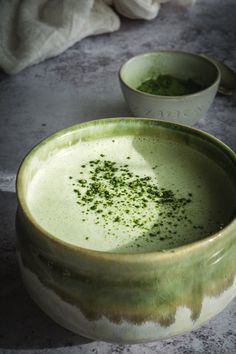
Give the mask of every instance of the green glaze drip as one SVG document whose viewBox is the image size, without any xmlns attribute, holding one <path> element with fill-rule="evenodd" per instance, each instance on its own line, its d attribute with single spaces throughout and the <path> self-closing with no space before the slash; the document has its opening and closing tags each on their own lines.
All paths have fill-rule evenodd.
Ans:
<svg viewBox="0 0 236 354">
<path fill-rule="evenodd" d="M 23 264 L 38 276 L 42 283 L 56 293 L 63 300 L 79 308 L 88 320 L 98 320 L 104 316 L 114 323 L 120 324 L 123 319 L 135 324 L 139 324 L 149 321 L 154 321 L 166 327 L 174 323 L 177 308 L 184 305 L 191 310 L 191 317 L 193 321 L 197 320 L 201 312 L 202 303 L 205 296 L 218 296 L 232 285 L 236 274 L 235 247 L 230 241 L 226 244 L 222 241 L 211 250 L 207 249 L 199 253 L 184 256 L 180 267 L 178 258 L 169 260 L 167 264 L 158 263 L 155 272 L 140 274 L 136 272 L 128 274 L 121 279 L 115 276 L 109 277 L 100 273 L 89 274 L 82 269 L 76 271 L 68 265 L 66 266 L 64 261 L 44 255 L 30 243 L 25 234 L 21 233 L 20 247 Z M 212 259 L 211 255 L 218 253 L 219 262 L 215 263 L 216 258 Z M 224 248 L 222 252 L 218 252 L 222 247 L 222 243 Z M 168 279 L 166 279 L 166 272 L 168 268 Z M 71 291 L 77 287 L 78 291 Z"/>
<path fill-rule="evenodd" d="M 137 89 L 141 91 L 155 95 L 168 96 L 180 96 L 195 93 L 204 89 L 204 86 L 196 82 L 191 78 L 186 80 L 174 77 L 170 75 L 160 75 L 156 78 L 152 78 L 144 81 Z"/>
<path fill-rule="evenodd" d="M 70 232 L 59 234 L 65 223 L 68 232 L 67 220 L 72 222 L 79 209 L 76 203 L 77 195 L 71 188 L 78 189 L 76 178 L 87 180 L 87 163 L 95 159 L 94 152 L 101 158 L 106 145 L 106 160 L 116 160 L 117 164 L 128 163 L 139 167 L 132 170 L 135 174 L 142 171 L 155 177 L 166 190 L 174 189 L 174 196 L 179 191 L 185 197 L 190 189 L 193 202 L 188 204 L 190 217 L 196 216 L 195 222 L 205 226 L 203 232 L 188 225 L 182 225 L 182 240 L 176 241 L 176 246 L 194 242 L 219 229 L 221 224 L 229 223 L 235 215 L 235 156 L 228 153 L 225 147 L 220 149 L 220 145 L 216 141 L 206 144 L 207 139 L 203 134 L 196 131 L 180 139 L 186 143 L 182 146 L 178 143 L 181 135 L 190 128 L 174 126 L 172 134 L 164 129 L 166 122 L 155 122 L 145 127 L 145 134 L 156 135 L 154 140 L 145 136 L 140 138 L 143 130 L 135 129 L 136 136 L 126 144 L 123 138 L 118 145 L 118 138 L 113 139 L 114 133 L 105 144 L 99 142 L 89 143 L 80 138 L 80 147 L 66 155 L 61 154 L 54 161 L 50 160 L 45 172 L 41 167 L 34 189 L 26 185 L 28 206 L 39 225 L 54 233 L 58 238 L 45 235 L 32 221 L 28 221 L 24 212 L 19 205 L 16 222 L 17 234 L 17 246 L 24 266 L 32 271 L 47 288 L 52 290 L 62 299 L 80 309 L 87 319 L 94 320 L 105 317 L 115 323 L 119 323 L 125 320 L 135 324 L 154 321 L 164 326 L 168 326 L 175 322 L 176 312 L 181 305 L 190 309 L 192 320 L 198 319 L 201 313 L 203 300 L 207 296 L 218 296 L 231 286 L 236 274 L 236 252 L 235 235 L 232 226 L 228 225 L 228 229 L 210 240 L 203 241 L 172 253 L 163 254 L 157 253 L 131 255 L 127 254 L 113 254 L 87 251 L 78 247 L 81 243 L 75 244 L 78 232 L 69 240 Z M 139 124 L 137 118 L 131 126 L 130 119 L 123 119 L 117 128 L 116 134 L 130 133 Z M 27 172 L 27 178 L 36 178 L 40 159 L 38 157 L 29 163 L 33 165 Z M 55 150 L 73 145 L 71 135 L 67 134 L 65 140 L 59 139 Z M 90 131 L 86 133 L 86 138 L 104 137 L 104 130 L 100 133 L 93 124 Z M 83 232 L 83 238 L 89 237 L 88 243 L 99 232 L 93 225 L 92 232 Z M 39 154 L 41 161 L 51 156 L 51 150 Z M 76 231 L 82 229 L 84 224 L 80 220 L 75 226 Z M 52 183 L 48 183 L 45 177 L 49 171 Z M 151 251 L 159 249 L 160 241 Z M 51 219 L 46 220 L 52 207 Z M 140 247 L 145 250 L 146 239 Z M 34 299 L 41 305 L 40 296 Z M 74 211 L 69 209 L 68 205 L 75 206 Z M 72 218 L 66 211 L 73 211 Z M 56 214 L 62 207 L 63 213 Z M 165 141 L 160 144 L 159 137 Z M 120 233 L 122 238 L 127 232 Z M 101 244 L 101 239 L 95 244 Z M 132 248 L 127 248 L 129 254 Z M 142 234 L 139 243 L 143 240 Z M 28 193 L 36 191 L 41 193 Z M 86 229 L 91 225 L 87 223 Z M 29 290 L 31 285 L 28 281 Z"/>
</svg>

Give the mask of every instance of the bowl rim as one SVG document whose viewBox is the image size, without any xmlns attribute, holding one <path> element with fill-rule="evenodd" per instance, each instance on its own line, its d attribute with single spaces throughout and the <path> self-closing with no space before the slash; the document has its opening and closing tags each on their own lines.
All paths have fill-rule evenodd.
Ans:
<svg viewBox="0 0 236 354">
<path fill-rule="evenodd" d="M 218 66 L 210 60 L 208 58 L 201 56 L 201 54 L 177 50 L 157 50 L 159 51 L 154 51 L 137 54 L 138 55 L 133 56 L 123 63 L 120 67 L 118 74 L 120 82 L 122 83 L 128 88 L 137 94 L 149 97 L 155 97 L 160 99 L 173 100 L 173 99 L 178 100 L 182 99 L 196 96 L 203 93 L 207 91 L 216 85 L 216 86 L 220 84 L 221 77 L 221 73 Z M 124 73 L 122 73 L 126 65 L 140 57 L 143 57 L 151 55 L 156 55 L 160 53 L 173 54 L 183 54 L 187 56 L 197 57 L 199 59 L 210 64 L 211 66 L 215 68 L 217 73 L 216 78 L 213 82 L 213 83 L 208 86 L 202 90 L 198 91 L 194 93 L 184 95 L 174 96 L 159 95 L 153 94 L 138 90 L 127 83 L 122 75 Z"/>
<path fill-rule="evenodd" d="M 48 239 L 59 247 L 61 247 L 69 251 L 107 260 L 120 261 L 126 261 L 130 263 L 148 262 L 171 257 L 180 257 L 189 252 L 194 251 L 199 248 L 204 248 L 210 243 L 227 236 L 229 233 L 236 229 L 236 214 L 230 222 L 221 229 L 199 240 L 180 246 L 164 250 L 158 251 L 131 253 L 103 251 L 86 248 L 66 242 L 55 236 L 42 227 L 34 218 L 27 205 L 26 198 L 22 190 L 22 184 L 23 174 L 28 162 L 42 146 L 46 144 L 52 140 L 57 139 L 79 129 L 83 129 L 93 125 L 103 123 L 101 124 L 120 122 L 120 121 L 129 120 L 133 122 L 150 122 L 162 126 L 177 129 L 187 133 L 191 133 L 199 137 L 208 142 L 220 147 L 232 161 L 236 164 L 236 153 L 222 141 L 211 135 L 199 129 L 194 128 L 187 125 L 176 123 L 169 121 L 152 118 L 120 117 L 114 117 L 110 118 L 102 118 L 79 123 L 60 130 L 42 140 L 30 149 L 23 159 L 18 169 L 16 177 L 16 193 L 18 205 L 17 212 L 18 213 L 19 206 L 24 215 L 33 228 L 35 228 L 40 236 L 41 237 Z"/>
</svg>

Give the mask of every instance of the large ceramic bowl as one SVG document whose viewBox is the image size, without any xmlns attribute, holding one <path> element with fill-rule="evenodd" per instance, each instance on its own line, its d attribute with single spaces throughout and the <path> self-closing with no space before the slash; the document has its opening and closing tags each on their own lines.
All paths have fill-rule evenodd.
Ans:
<svg viewBox="0 0 236 354">
<path fill-rule="evenodd" d="M 158 51 L 138 55 L 130 59 L 122 65 L 119 73 L 119 77 L 122 91 L 126 101 L 132 113 L 136 116 L 157 118 L 170 121 L 192 125 L 205 115 L 209 108 L 216 94 L 220 81 L 220 72 L 217 66 L 205 57 L 203 58 L 201 55 L 177 51 Z M 159 75 L 165 75 L 167 74 L 185 80 L 192 79 L 205 87 L 201 91 L 191 94 L 180 96 L 163 96 L 150 94 L 137 89 L 142 82 Z"/>
<path fill-rule="evenodd" d="M 16 221 L 18 258 L 23 279 L 28 292 L 41 309 L 59 324 L 72 331 L 93 339 L 124 343 L 135 343 L 157 340 L 184 333 L 197 327 L 221 311 L 234 297 L 236 290 L 236 221 L 235 217 L 236 195 L 236 158 L 234 152 L 217 139 L 201 131 L 184 126 L 154 119 L 128 118 L 114 118 L 94 121 L 77 125 L 61 131 L 51 136 L 32 149 L 22 162 L 17 177 L 17 189 L 18 207 Z M 216 231 L 196 241 L 186 243 L 178 247 L 159 251 L 128 253 L 99 251 L 81 247 L 59 239 L 56 234 L 51 234 L 39 224 L 32 214 L 27 199 L 27 192 L 34 177 L 46 162 L 62 150 L 81 142 L 105 138 L 113 138 L 127 135 L 135 137 L 139 136 L 157 138 L 160 143 L 165 140 L 179 144 L 190 151 L 195 151 L 205 158 L 224 174 L 226 182 L 220 185 L 217 172 L 211 184 L 217 192 L 213 199 L 213 204 L 219 196 L 225 197 L 226 183 L 231 183 L 231 203 L 225 206 L 228 216 L 227 223 Z M 173 151 L 165 156 L 166 165 L 173 162 Z M 186 174 L 190 173 L 189 166 L 183 164 L 182 169 Z M 198 172 L 199 165 L 193 161 L 194 174 Z M 181 165 L 183 156 L 178 156 Z M 159 154 L 157 146 L 154 154 Z M 178 172 L 173 178 L 178 180 Z M 200 214 L 203 206 L 199 205 Z M 165 163 L 160 168 L 165 169 Z M 203 180 L 205 174 L 201 171 Z"/>
</svg>

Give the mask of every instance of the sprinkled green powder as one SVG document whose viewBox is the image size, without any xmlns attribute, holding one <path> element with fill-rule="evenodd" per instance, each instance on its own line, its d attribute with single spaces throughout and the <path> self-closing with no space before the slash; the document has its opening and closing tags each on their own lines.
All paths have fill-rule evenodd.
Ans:
<svg viewBox="0 0 236 354">
<path fill-rule="evenodd" d="M 188 79 L 186 80 L 174 77 L 170 75 L 160 75 L 156 78 L 152 78 L 145 81 L 140 84 L 137 89 L 144 92 L 156 95 L 169 96 L 178 96 L 190 94 L 195 93 L 205 88 L 201 85 L 192 79 Z"/>
<path fill-rule="evenodd" d="M 86 215 L 93 213 L 96 214 L 95 224 L 103 223 L 104 228 L 108 228 L 107 235 L 115 238 L 115 231 L 111 232 L 109 223 L 128 227 L 133 230 L 142 231 L 145 235 L 147 241 L 152 242 L 155 237 L 162 241 L 176 237 L 177 231 L 173 229 L 173 225 L 176 229 L 184 222 L 191 224 L 191 220 L 186 214 L 186 207 L 192 200 L 192 193 L 189 193 L 185 196 L 176 195 L 173 190 L 163 188 L 159 188 L 156 178 L 147 175 L 141 176 L 132 172 L 129 168 L 129 164 L 122 164 L 109 160 L 104 159 L 105 155 L 100 153 L 101 159 L 92 160 L 81 166 L 88 177 L 81 179 L 69 177 L 76 186 L 73 190 L 76 195 L 76 201 L 83 210 Z M 151 230 L 147 230 L 147 224 L 153 221 Z M 161 219 L 156 220 L 157 215 L 161 216 Z M 132 159 L 128 155 L 126 159 Z M 195 229 L 201 226 L 195 225 Z M 167 226 L 172 226 L 172 230 Z M 84 217 L 83 221 L 87 221 Z"/>
</svg>

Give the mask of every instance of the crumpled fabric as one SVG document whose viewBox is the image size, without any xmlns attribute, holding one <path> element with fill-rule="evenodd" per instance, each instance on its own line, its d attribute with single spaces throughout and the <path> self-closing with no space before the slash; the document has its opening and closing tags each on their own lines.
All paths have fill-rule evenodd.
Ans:
<svg viewBox="0 0 236 354">
<path fill-rule="evenodd" d="M 133 19 L 140 19 L 151 20 L 155 18 L 157 16 L 161 6 L 161 4 L 169 1 L 171 0 L 115 0 L 112 2 L 114 7 L 117 12 L 126 17 Z M 175 0 L 175 2 L 182 6 L 188 7 L 193 5 L 196 1 L 197 0 Z"/>
<path fill-rule="evenodd" d="M 7 74 L 15 74 L 29 66 L 40 62 L 48 58 L 56 56 L 60 54 L 75 43 L 88 36 L 119 30 L 120 24 L 119 14 L 132 19 L 143 19 L 150 20 L 155 18 L 158 14 L 161 4 L 170 0 L 36 0 L 0 0 L 0 66 Z M 184 6 L 191 6 L 196 0 L 174 0 Z"/>
</svg>

